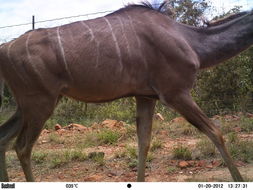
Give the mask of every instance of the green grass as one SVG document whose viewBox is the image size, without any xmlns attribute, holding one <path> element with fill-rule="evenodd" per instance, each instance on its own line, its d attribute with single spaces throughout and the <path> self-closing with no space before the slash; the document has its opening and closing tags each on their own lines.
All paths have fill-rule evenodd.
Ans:
<svg viewBox="0 0 253 190">
<path fill-rule="evenodd" d="M 203 159 L 204 158 L 212 158 L 216 156 L 217 152 L 215 145 L 206 137 L 202 137 L 198 143 L 197 141 L 196 148 L 200 153 L 199 157 Z"/>
<path fill-rule="evenodd" d="M 96 146 L 105 145 L 113 145 L 118 142 L 119 139 L 122 135 L 119 131 L 115 130 L 106 129 L 102 129 L 99 131 L 94 131 L 87 133 L 82 141 L 79 146 L 80 148 L 84 148 Z"/>
<path fill-rule="evenodd" d="M 0 125 L 7 121 L 15 112 L 16 108 L 14 107 L 6 107 L 8 108 L 4 108 L 0 113 Z"/>
<path fill-rule="evenodd" d="M 253 159 L 253 151 L 252 146 L 253 148 L 253 142 L 250 138 L 250 140 L 243 140 L 239 139 L 235 133 L 229 136 L 228 141 L 227 146 L 230 153 L 232 157 L 232 158 L 243 161 L 244 162 L 251 162 Z"/>
<path fill-rule="evenodd" d="M 53 133 L 50 133 L 49 137 L 49 141 L 52 142 L 56 144 L 64 144 L 65 143 L 65 139 L 57 134 Z"/>
<path fill-rule="evenodd" d="M 182 145 L 177 146 L 179 147 L 174 147 L 172 151 L 173 158 L 175 159 L 190 160 L 192 159 L 192 155 L 190 150 L 188 149 L 189 148 Z"/>
<path fill-rule="evenodd" d="M 151 143 L 150 151 L 153 152 L 157 150 L 162 148 L 162 141 L 156 138 L 154 138 Z"/>
<path fill-rule="evenodd" d="M 112 102 L 100 104 L 86 104 L 82 102 L 66 98 L 63 98 L 59 103 L 55 110 L 53 115 L 49 120 L 46 125 L 49 129 L 52 123 L 58 123 L 63 126 L 67 125 L 73 122 L 83 124 L 88 126 L 95 122 L 101 122 L 106 119 L 113 119 L 123 121 L 127 123 L 131 123 L 135 122 L 135 102 L 133 98 L 127 98 L 116 100 Z"/>
<path fill-rule="evenodd" d="M 88 158 L 93 161 L 100 166 L 103 166 L 105 164 L 104 155 L 105 155 L 104 152 L 91 152 L 90 154 L 89 152 Z"/>
<path fill-rule="evenodd" d="M 133 146 L 126 146 L 124 151 L 115 154 L 115 158 L 126 158 L 126 162 L 127 162 L 129 168 L 133 168 L 137 167 L 138 163 L 138 154 L 137 147 Z M 148 153 L 147 157 L 146 162 L 151 162 L 155 157 L 153 153 L 149 152 Z"/>
<path fill-rule="evenodd" d="M 168 131 L 169 129 L 169 133 L 174 134 L 171 136 L 175 137 L 178 137 L 183 135 L 188 136 L 199 136 L 200 134 L 200 132 L 193 126 L 188 122 L 186 121 L 179 121 L 181 122 L 177 122 L 170 124 L 171 125 L 167 126 Z"/>
<path fill-rule="evenodd" d="M 243 132 L 247 132 L 248 133 L 253 131 L 253 118 L 242 117 L 240 121 L 240 128 L 241 128 Z"/>
<path fill-rule="evenodd" d="M 178 167 L 173 166 L 169 166 L 167 169 L 167 173 L 170 174 L 174 173 L 174 172 L 178 171 Z"/>
<path fill-rule="evenodd" d="M 87 160 L 88 158 L 86 154 L 79 150 L 67 150 L 63 151 L 58 151 L 54 153 L 51 153 L 49 157 L 48 155 L 49 161 L 49 167 L 52 168 L 58 168 L 69 163 L 73 161 L 79 161 L 81 162 Z"/>
<path fill-rule="evenodd" d="M 97 135 L 98 144 L 100 145 L 107 144 L 112 145 L 116 143 L 120 137 L 121 135 L 118 131 L 114 130 L 104 129 L 102 129 Z"/>
<path fill-rule="evenodd" d="M 41 151 L 34 151 L 32 154 L 32 160 L 35 161 L 36 164 L 41 164 L 45 162 L 47 158 L 48 155 L 49 154 Z"/>
</svg>

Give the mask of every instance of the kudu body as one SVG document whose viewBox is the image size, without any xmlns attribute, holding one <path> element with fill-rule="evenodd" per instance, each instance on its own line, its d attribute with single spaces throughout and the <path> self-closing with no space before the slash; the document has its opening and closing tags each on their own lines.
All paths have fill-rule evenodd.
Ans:
<svg viewBox="0 0 253 190">
<path fill-rule="evenodd" d="M 137 131 L 139 151 L 138 172 L 138 181 L 144 181 L 145 171 L 145 163 L 150 143 L 152 120 L 156 100 L 160 100 L 163 104 L 176 110 L 192 124 L 209 137 L 219 150 L 229 169 L 234 180 L 239 181 L 243 180 L 226 149 L 220 129 L 214 125 L 195 103 L 190 96 L 190 92 L 199 69 L 212 66 L 230 58 L 252 45 L 253 35 L 253 13 L 246 13 L 239 17 L 214 27 L 198 28 L 177 23 L 161 13 L 141 5 L 132 5 L 104 17 L 91 20 L 78 22 L 53 28 L 35 30 L 26 33 L 20 37 L 10 42 L 0 46 L 0 73 L 9 87 L 12 91 L 17 103 L 17 111 L 9 120 L 0 127 L 0 181 L 9 181 L 6 169 L 5 158 L 6 147 L 11 139 L 16 137 L 15 149 L 22 166 L 27 181 L 34 181 L 31 166 L 31 156 L 32 148 L 39 135 L 45 122 L 53 112 L 59 97 L 64 96 L 87 102 L 104 102 L 124 97 L 135 96 L 137 107 Z"/>
</svg>

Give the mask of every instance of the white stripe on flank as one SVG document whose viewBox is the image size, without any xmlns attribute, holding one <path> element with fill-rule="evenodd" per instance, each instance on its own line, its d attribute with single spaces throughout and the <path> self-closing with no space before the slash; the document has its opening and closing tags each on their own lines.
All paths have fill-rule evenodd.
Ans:
<svg viewBox="0 0 253 190">
<path fill-rule="evenodd" d="M 106 22 L 108 25 L 112 34 L 113 40 L 115 44 L 116 49 L 119 59 L 120 66 L 121 68 L 120 67 L 121 71 L 123 69 L 122 58 L 120 48 L 116 37 L 114 32 L 113 31 L 112 25 L 111 24 L 107 18 L 105 17 L 103 17 Z"/>
<path fill-rule="evenodd" d="M 11 42 L 10 43 L 7 49 L 7 56 L 9 61 L 12 66 L 12 67 L 15 71 L 15 72 L 20 78 L 24 83 L 25 81 L 23 77 L 16 68 L 16 67 L 13 62 L 11 58 L 11 56 L 10 52 L 11 48 L 15 42 L 15 40 L 14 40 Z"/>
<path fill-rule="evenodd" d="M 99 43 L 95 37 L 94 33 L 91 27 L 84 22 L 86 21 L 83 21 L 81 22 L 83 26 L 85 26 L 88 30 L 91 36 L 91 41 L 93 41 L 93 39 L 96 45 L 96 68 L 99 64 Z"/>
<path fill-rule="evenodd" d="M 29 49 L 29 40 L 32 32 L 30 32 L 29 31 L 28 36 L 26 40 L 26 51 L 28 59 L 32 66 L 33 66 L 32 60 Z"/>
<path fill-rule="evenodd" d="M 134 26 L 133 23 L 131 16 L 130 16 L 126 13 L 127 16 L 130 22 L 130 25 L 133 31 L 133 32 L 138 44 L 138 47 L 141 48 L 141 45 L 140 40 L 138 36 Z"/>
<path fill-rule="evenodd" d="M 9 45 L 7 50 L 7 54 L 9 61 L 13 64 L 12 60 L 11 59 L 10 50 L 12 46 L 15 42 L 15 40 L 13 40 Z"/>
<path fill-rule="evenodd" d="M 130 25 L 132 29 L 134 34 L 137 41 L 138 47 L 139 50 L 144 63 L 146 68 L 148 67 L 147 61 L 144 55 L 143 54 L 142 48 L 141 46 L 141 42 L 139 36 L 137 34 L 136 30 L 134 26 L 133 21 L 131 17 L 131 16 L 126 13 L 125 13 L 127 16 L 130 22 Z"/>
<path fill-rule="evenodd" d="M 57 37 L 60 50 L 63 60 L 65 68 L 65 69 L 67 72 L 71 80 L 73 80 L 72 76 L 68 67 L 68 66 L 66 58 L 64 49 L 62 44 L 59 28 L 61 27 L 57 27 Z"/>
<path fill-rule="evenodd" d="M 92 30 L 85 22 L 86 21 L 81 21 L 81 24 L 85 26 L 88 30 L 91 36 L 91 41 L 95 40 L 96 42 L 94 34 Z"/>
<path fill-rule="evenodd" d="M 34 65 L 36 64 L 32 61 L 32 57 L 29 50 L 29 42 L 32 32 L 29 32 L 26 40 L 26 45 L 25 43 L 26 47 L 26 51 L 28 60 L 29 61 L 31 66 L 35 72 L 39 77 L 42 81 L 42 78 L 39 71 L 38 72 L 37 65 Z"/>
<path fill-rule="evenodd" d="M 121 28 L 123 35 L 123 36 L 125 39 L 128 53 L 128 54 L 131 59 L 131 55 L 130 46 L 128 40 L 125 33 L 124 26 L 124 25 L 121 18 L 119 17 L 116 18 L 119 20 Z"/>
</svg>

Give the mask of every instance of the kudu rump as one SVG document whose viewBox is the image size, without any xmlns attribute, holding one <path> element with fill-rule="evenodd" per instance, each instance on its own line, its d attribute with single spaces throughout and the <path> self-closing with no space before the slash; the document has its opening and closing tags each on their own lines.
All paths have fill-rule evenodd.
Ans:
<svg viewBox="0 0 253 190">
<path fill-rule="evenodd" d="M 136 96 L 137 114 L 137 131 L 139 151 L 138 164 L 138 181 L 144 181 L 146 156 L 149 149 L 153 114 L 156 100 L 160 100 L 163 104 L 176 110 L 193 125 L 209 137 L 219 150 L 232 176 L 235 181 L 244 181 L 226 149 L 220 129 L 212 123 L 191 98 L 190 92 L 195 80 L 197 71 L 217 64 L 230 58 L 249 47 L 253 42 L 253 17 L 252 12 L 245 12 L 226 19 L 217 24 L 199 28 L 181 24 L 176 22 L 160 12 L 144 5 L 130 5 L 104 17 L 91 20 L 77 22 L 53 28 L 30 31 L 10 42 L 0 46 L 0 72 L 1 76 L 12 91 L 17 103 L 17 110 L 13 116 L 0 127 L 0 181 L 8 181 L 5 159 L 6 148 L 11 139 L 16 137 L 15 150 L 20 161 L 27 181 L 34 181 L 31 166 L 31 156 L 32 148 L 41 131 L 45 122 L 51 115 L 60 97 L 65 96 L 86 102 L 105 102 L 124 97 Z"/>
</svg>

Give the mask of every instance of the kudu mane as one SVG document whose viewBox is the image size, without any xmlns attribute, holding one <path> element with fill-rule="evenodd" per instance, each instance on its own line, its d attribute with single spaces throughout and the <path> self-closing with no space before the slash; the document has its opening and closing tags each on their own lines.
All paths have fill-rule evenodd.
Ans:
<svg viewBox="0 0 253 190">
<path fill-rule="evenodd" d="M 249 13 L 245 11 L 246 12 L 241 12 L 229 15 L 223 18 L 217 20 L 211 21 L 209 21 L 205 24 L 207 24 L 207 27 L 212 27 L 221 25 L 234 20 L 239 18 Z"/>
<path fill-rule="evenodd" d="M 167 14 L 165 10 L 166 10 L 170 9 L 166 6 L 167 4 L 168 3 L 164 2 L 160 4 L 156 4 L 154 5 L 148 2 L 149 1 L 145 1 L 138 4 L 129 4 L 122 8 L 112 13 L 111 13 L 107 15 L 112 15 L 121 13 L 130 9 L 136 9 L 136 8 L 149 10 L 152 11 L 163 14 L 164 15 L 169 17 L 171 16 Z M 233 21 L 239 18 L 248 14 L 249 12 L 247 11 L 243 11 L 245 12 L 233 13 L 223 18 L 221 18 L 216 20 L 206 21 L 205 22 L 207 28 L 218 26 L 222 25 L 231 21 Z"/>
<path fill-rule="evenodd" d="M 160 4 L 156 4 L 154 5 L 148 2 L 148 1 L 146 2 L 142 2 L 139 4 L 129 4 L 122 8 L 107 15 L 112 15 L 121 13 L 122 12 L 126 11 L 130 9 L 134 9 L 138 8 L 140 9 L 144 9 L 157 12 L 158 13 L 165 14 L 163 15 L 170 16 L 168 15 L 164 12 L 165 7 L 167 10 L 166 4 L 168 3 L 164 2 Z"/>
</svg>

